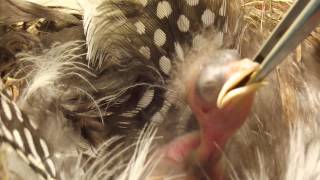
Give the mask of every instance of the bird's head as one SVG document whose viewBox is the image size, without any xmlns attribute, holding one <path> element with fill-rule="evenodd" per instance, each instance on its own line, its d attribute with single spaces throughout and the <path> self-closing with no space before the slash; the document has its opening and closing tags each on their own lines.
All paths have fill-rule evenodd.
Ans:
<svg viewBox="0 0 320 180">
<path fill-rule="evenodd" d="M 174 168 L 177 164 L 179 170 L 186 167 L 181 167 L 182 163 L 186 166 L 188 171 L 190 164 L 196 165 L 205 171 L 208 176 L 215 179 L 218 175 L 218 163 L 222 153 L 224 146 L 228 140 L 241 126 L 245 121 L 250 112 L 252 104 L 254 99 L 254 95 L 257 90 L 263 83 L 260 82 L 246 85 L 251 75 L 259 69 L 259 64 L 247 59 L 242 60 L 236 52 L 231 50 L 223 50 L 215 52 L 213 55 L 208 56 L 206 55 L 188 65 L 187 75 L 185 76 L 186 92 L 186 98 L 189 105 L 195 116 L 200 130 L 177 138 L 165 146 L 164 150 L 166 154 L 166 158 L 171 162 Z M 199 178 L 199 172 L 194 171 L 194 167 L 192 172 L 188 172 L 190 176 Z"/>
</svg>

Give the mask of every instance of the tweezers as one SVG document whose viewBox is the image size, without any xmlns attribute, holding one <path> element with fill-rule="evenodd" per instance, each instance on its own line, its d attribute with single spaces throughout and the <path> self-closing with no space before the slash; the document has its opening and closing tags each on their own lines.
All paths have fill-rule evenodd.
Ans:
<svg viewBox="0 0 320 180">
<path fill-rule="evenodd" d="M 285 17 L 274 30 L 271 35 L 256 55 L 253 60 L 261 64 L 261 69 L 254 73 L 248 83 L 260 82 L 279 64 L 286 58 L 288 54 L 294 50 L 320 23 L 320 0 L 297 0 L 295 4 L 291 7 L 289 11 Z"/>
</svg>

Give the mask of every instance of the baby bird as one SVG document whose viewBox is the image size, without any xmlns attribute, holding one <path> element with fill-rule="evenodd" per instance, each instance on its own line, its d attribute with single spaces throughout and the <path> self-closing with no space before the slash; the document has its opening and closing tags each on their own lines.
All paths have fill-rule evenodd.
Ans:
<svg viewBox="0 0 320 180">
<path fill-rule="evenodd" d="M 269 83 L 262 88 L 263 82 L 245 85 L 249 76 L 259 68 L 259 64 L 247 59 L 252 57 L 272 28 L 270 21 L 262 31 L 257 31 L 248 20 L 252 11 L 245 10 L 243 2 L 233 0 L 106 0 L 97 2 L 91 1 L 84 8 L 84 26 L 85 39 L 80 35 L 79 40 L 85 40 L 86 46 L 79 42 L 65 42 L 61 44 L 54 44 L 48 49 L 43 49 L 44 40 L 40 40 L 38 48 L 29 53 L 18 54 L 14 71 L 6 71 L 4 76 L 6 81 L 1 85 L 0 136 L 30 166 L 36 177 L 47 179 L 260 179 L 312 179 L 319 176 L 317 171 L 318 159 L 317 121 L 319 116 L 315 109 L 319 105 L 317 60 L 318 36 L 316 31 L 300 48 L 306 53 L 300 54 L 300 61 L 287 61 L 268 78 Z M 309 167 L 315 171 L 308 171 Z M 78 31 L 83 29 L 77 26 Z"/>
</svg>

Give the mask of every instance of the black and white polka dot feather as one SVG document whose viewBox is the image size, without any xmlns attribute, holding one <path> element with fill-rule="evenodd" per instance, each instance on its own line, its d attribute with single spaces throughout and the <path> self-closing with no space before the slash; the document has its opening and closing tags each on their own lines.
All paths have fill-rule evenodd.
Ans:
<svg viewBox="0 0 320 180">
<path fill-rule="evenodd" d="M 10 145 L 23 160 L 37 172 L 41 176 L 46 179 L 56 179 L 56 169 L 54 164 L 51 158 L 52 155 L 45 139 L 40 136 L 37 128 L 31 120 L 20 110 L 18 106 L 5 95 L 5 93 L 0 93 L 0 139 L 1 143 L 6 143 Z"/>
<path fill-rule="evenodd" d="M 122 103 L 126 105 L 125 108 L 121 106 L 112 110 L 116 116 L 120 114 L 120 117 L 108 118 L 123 123 L 118 125 L 125 128 L 125 124 L 132 124 L 133 121 L 125 120 L 127 118 L 134 118 L 140 121 L 154 119 L 161 119 L 159 113 L 162 109 L 162 115 L 170 109 L 171 103 L 167 97 L 170 97 L 165 87 L 176 68 L 177 64 L 184 61 L 189 49 L 194 48 L 198 45 L 200 38 L 207 38 L 203 35 L 213 32 L 219 32 L 216 36 L 228 36 L 233 33 L 228 31 L 228 22 L 229 18 L 226 16 L 229 9 L 227 0 L 115 0 L 109 1 L 102 1 L 95 11 L 86 14 L 84 23 L 87 40 L 88 50 L 87 58 L 92 66 L 99 71 L 104 72 L 116 71 L 125 72 L 127 71 L 133 81 L 128 82 L 127 86 L 134 90 L 136 95 L 131 94 L 131 97 Z M 132 107 L 127 107 L 128 103 Z"/>
<path fill-rule="evenodd" d="M 95 64 L 96 61 L 109 58 L 110 55 L 115 57 L 124 56 L 129 56 L 133 59 L 143 61 L 154 66 L 159 69 L 162 75 L 169 75 L 173 61 L 178 58 L 183 58 L 183 52 L 179 52 L 185 45 L 192 46 L 193 39 L 207 29 L 214 28 L 225 33 L 228 29 L 227 4 L 227 0 L 183 0 L 179 1 L 175 0 L 137 0 L 133 1 L 123 0 L 104 1 L 97 9 L 97 15 L 86 19 L 85 23 L 89 50 L 88 57 L 92 63 L 98 66 L 99 63 Z M 127 53 L 118 56 L 111 53 L 116 46 Z M 105 23 L 99 24 L 95 21 L 101 21 Z"/>
</svg>

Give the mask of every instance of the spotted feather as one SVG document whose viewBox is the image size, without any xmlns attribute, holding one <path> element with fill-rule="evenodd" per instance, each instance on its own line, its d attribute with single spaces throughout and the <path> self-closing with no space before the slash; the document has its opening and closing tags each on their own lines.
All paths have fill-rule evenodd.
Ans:
<svg viewBox="0 0 320 180">
<path fill-rule="evenodd" d="M 107 107 L 115 112 L 112 116 L 107 118 L 107 122 L 120 123 L 118 127 L 122 129 L 131 127 L 140 127 L 151 119 L 157 119 L 157 121 L 162 121 L 159 115 L 161 109 L 165 109 L 165 102 L 172 102 L 172 100 L 165 99 L 169 92 L 165 89 L 173 75 L 172 72 L 176 72 L 177 64 L 183 62 L 185 57 L 189 50 L 201 45 L 201 36 L 207 32 L 217 31 L 222 46 L 235 47 L 236 41 L 231 41 L 235 43 L 223 43 L 223 39 L 238 36 L 228 31 L 229 27 L 227 13 L 230 9 L 229 5 L 227 0 L 183 0 L 179 1 L 175 0 L 133 0 L 135 1 L 124 0 L 102 1 L 97 8 L 96 14 L 85 18 L 85 30 L 87 38 L 88 51 L 87 58 L 92 67 L 98 70 L 110 71 L 112 69 L 122 72 L 128 71 L 127 67 L 130 67 L 130 78 L 135 79 L 127 84 L 129 90 L 125 94 L 131 94 L 131 97 L 116 107 Z M 144 96 L 151 88 L 154 92 L 154 96 L 142 109 L 139 103 L 147 97 Z M 169 107 L 176 108 L 170 104 Z M 126 106 L 130 103 L 130 107 Z M 161 117 L 165 117 L 164 113 Z M 169 111 L 166 110 L 161 113 Z"/>
<path fill-rule="evenodd" d="M 49 180 L 56 179 L 57 175 L 55 166 L 52 159 L 51 160 L 52 155 L 45 139 L 39 134 L 38 129 L 35 128 L 30 121 L 30 120 L 19 108 L 15 103 L 9 99 L 6 93 L 1 93 L 0 96 L 1 105 L 0 108 L 0 142 L 9 144 L 26 163 L 31 167 L 40 175 L 44 178 Z"/>
</svg>

